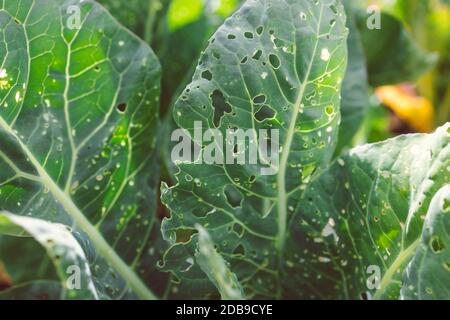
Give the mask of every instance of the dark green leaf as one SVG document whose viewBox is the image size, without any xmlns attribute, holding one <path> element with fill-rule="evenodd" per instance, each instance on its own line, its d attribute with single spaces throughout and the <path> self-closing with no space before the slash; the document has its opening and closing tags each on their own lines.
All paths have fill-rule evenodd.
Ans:
<svg viewBox="0 0 450 320">
<path fill-rule="evenodd" d="M 373 86 L 377 86 L 401 83 L 411 81 L 415 81 L 420 76 L 431 68 L 437 62 L 437 56 L 426 52 L 421 48 L 418 45 L 403 25 L 401 21 L 387 13 L 381 13 L 381 29 L 369 29 L 367 25 L 368 16 L 365 11 L 360 11 L 357 15 L 357 22 L 361 35 L 367 61 L 367 65 L 369 74 L 369 83 Z"/>
</svg>

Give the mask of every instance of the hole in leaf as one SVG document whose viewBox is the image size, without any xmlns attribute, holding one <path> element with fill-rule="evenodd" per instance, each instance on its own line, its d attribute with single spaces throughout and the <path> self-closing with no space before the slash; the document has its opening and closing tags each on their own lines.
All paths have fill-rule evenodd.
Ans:
<svg viewBox="0 0 450 320">
<path fill-rule="evenodd" d="M 329 7 L 335 15 L 336 13 L 337 15 L 338 11 L 335 5 L 333 4 L 332 3 Z"/>
<path fill-rule="evenodd" d="M 202 218 L 206 216 L 209 211 L 210 213 L 210 209 L 206 207 L 199 207 L 201 208 L 196 208 L 191 212 L 197 217 Z"/>
<path fill-rule="evenodd" d="M 239 63 L 244 64 L 247 62 L 248 58 L 246 55 L 241 61 L 241 62 Z"/>
<path fill-rule="evenodd" d="M 367 292 L 362 292 L 360 295 L 361 300 L 369 300 L 369 296 Z"/>
<path fill-rule="evenodd" d="M 259 95 L 255 97 L 254 96 L 253 102 L 256 104 L 261 104 L 266 102 L 266 96 L 263 94 Z"/>
<path fill-rule="evenodd" d="M 276 37 L 273 41 L 276 47 L 279 48 L 283 47 L 285 44 L 286 43 L 282 40 L 277 38 Z"/>
<path fill-rule="evenodd" d="M 334 112 L 334 107 L 330 105 L 331 106 L 326 107 L 326 111 L 327 115 L 332 115 Z"/>
<path fill-rule="evenodd" d="M 255 118 L 259 121 L 261 122 L 267 119 L 273 119 L 275 115 L 275 111 L 273 110 L 269 107 L 265 105 L 263 105 L 255 115 Z"/>
<path fill-rule="evenodd" d="M 439 253 L 444 250 L 445 246 L 439 236 L 433 236 L 430 243 L 431 250 L 432 248 L 433 253 Z"/>
<path fill-rule="evenodd" d="M 119 113 L 125 113 L 127 109 L 127 104 L 125 103 L 121 103 L 116 106 L 118 107 L 116 107 Z"/>
<path fill-rule="evenodd" d="M 279 56 L 273 55 L 275 54 L 270 54 L 269 57 L 269 61 L 273 68 L 278 69 L 280 67 L 281 63 L 278 57 Z"/>
<path fill-rule="evenodd" d="M 236 36 L 232 34 L 229 34 L 227 38 L 230 40 L 236 39 Z"/>
<path fill-rule="evenodd" d="M 245 38 L 249 39 L 253 39 L 254 38 L 254 34 L 251 32 L 245 32 L 244 34 Z"/>
<path fill-rule="evenodd" d="M 244 231 L 243 227 L 239 223 L 235 223 L 234 225 L 233 223 L 233 230 L 237 235 L 241 237 L 243 235 Z"/>
<path fill-rule="evenodd" d="M 255 176 L 251 176 L 250 178 L 249 176 L 249 181 L 250 183 L 254 183 L 256 181 L 256 177 Z"/>
<path fill-rule="evenodd" d="M 256 30 L 256 32 L 259 36 L 260 35 L 262 34 L 264 29 L 263 26 L 259 26 Z"/>
<path fill-rule="evenodd" d="M 262 50 L 257 50 L 252 57 L 252 59 L 257 60 L 259 60 L 261 58 L 262 54 Z"/>
<path fill-rule="evenodd" d="M 229 185 L 224 188 L 224 192 L 227 199 L 227 201 L 231 207 L 236 208 L 241 207 L 242 201 L 243 201 L 243 197 L 242 194 L 233 186 Z"/>
<path fill-rule="evenodd" d="M 213 121 L 215 126 L 218 127 L 220 124 L 221 118 L 223 117 L 225 113 L 230 113 L 232 110 L 231 106 L 226 102 L 224 97 L 221 91 L 217 90 L 216 90 L 211 94 L 212 103 L 214 107 L 214 117 Z"/>
<path fill-rule="evenodd" d="M 210 81 L 212 80 L 212 73 L 208 70 L 207 70 L 203 72 L 201 76 L 203 76 L 201 77 L 207 80 Z"/>
<path fill-rule="evenodd" d="M 198 232 L 196 229 L 177 229 L 176 234 L 176 242 L 179 243 L 186 243 L 190 240 L 192 236 Z"/>
<path fill-rule="evenodd" d="M 233 254 L 238 255 L 246 256 L 245 255 L 245 249 L 241 244 L 239 245 L 233 250 Z"/>
</svg>

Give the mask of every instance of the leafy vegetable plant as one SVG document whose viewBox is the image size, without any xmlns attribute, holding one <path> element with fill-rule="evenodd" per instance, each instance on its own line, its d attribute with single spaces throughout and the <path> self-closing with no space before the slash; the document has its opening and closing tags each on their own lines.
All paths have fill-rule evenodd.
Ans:
<svg viewBox="0 0 450 320">
<path fill-rule="evenodd" d="M 367 11 L 347 0 L 268 0 L 222 1 L 218 7 L 207 1 L 148 1 L 142 9 L 139 1 L 21 0 L 5 0 L 0 6 L 0 279 L 9 279 L 0 299 L 365 299 L 449 299 L 450 277 L 450 123 L 437 128 L 434 133 L 405 135 L 373 144 L 353 146 L 352 141 L 369 109 L 372 87 L 414 81 L 436 63 L 436 56 L 421 49 L 399 19 L 385 12 L 379 14 L 381 29 L 369 29 Z M 191 137 L 196 155 L 208 153 L 216 158 L 231 149 L 231 159 L 245 158 L 249 143 L 268 141 L 279 161 L 268 161 L 258 148 L 261 163 L 210 162 L 194 157 L 193 161 L 172 161 L 174 142 L 170 135 L 178 128 Z M 226 138 L 221 146 L 195 134 L 197 125 L 224 138 L 231 129 L 243 129 L 250 133 L 243 140 Z"/>
</svg>

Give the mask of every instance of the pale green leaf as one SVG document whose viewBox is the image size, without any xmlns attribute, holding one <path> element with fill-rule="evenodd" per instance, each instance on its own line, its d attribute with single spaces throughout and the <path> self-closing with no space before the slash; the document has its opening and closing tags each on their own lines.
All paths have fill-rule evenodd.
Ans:
<svg viewBox="0 0 450 320">
<path fill-rule="evenodd" d="M 243 290 L 236 276 L 229 268 L 227 263 L 216 250 L 209 234 L 203 227 L 197 225 L 198 233 L 198 248 L 195 256 L 196 260 L 200 267 L 207 275 L 210 280 L 215 284 L 221 295 L 222 299 L 227 300 L 240 300 L 244 299 Z"/>
<path fill-rule="evenodd" d="M 404 273 L 404 283 L 401 292 L 402 299 L 436 300 L 446 300 L 450 299 L 450 212 L 450 182 L 434 196 L 425 219 L 424 228 L 418 249 L 413 259 Z"/>
<path fill-rule="evenodd" d="M 293 295 L 304 298 L 355 299 L 364 298 L 398 299 L 402 285 L 402 274 L 415 253 L 421 238 L 423 222 L 433 197 L 443 186 L 450 183 L 450 123 L 430 135 L 419 134 L 403 136 L 380 143 L 358 147 L 340 158 L 325 172 L 309 186 L 296 208 L 296 214 L 290 222 L 291 241 L 286 251 L 289 271 L 292 276 L 287 282 Z M 374 269 L 380 270 L 377 280 L 374 276 Z"/>
</svg>

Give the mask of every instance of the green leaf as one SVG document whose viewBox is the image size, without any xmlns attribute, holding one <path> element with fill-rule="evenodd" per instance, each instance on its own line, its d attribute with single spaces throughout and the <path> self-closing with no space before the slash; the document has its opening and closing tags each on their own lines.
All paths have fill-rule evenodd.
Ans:
<svg viewBox="0 0 450 320">
<path fill-rule="evenodd" d="M 414 40 L 404 26 L 401 21 L 387 13 L 381 12 L 381 29 L 368 29 L 367 24 L 368 15 L 362 10 L 357 13 L 357 24 L 361 35 L 367 62 L 367 66 L 369 74 L 369 83 L 373 86 L 396 84 L 415 80 L 431 68 L 437 61 L 437 55 L 425 52 Z"/>
<path fill-rule="evenodd" d="M 369 96 L 368 75 L 366 65 L 366 60 L 364 50 L 360 33 L 356 25 L 356 11 L 351 1 L 345 1 L 344 4 L 347 15 L 347 26 L 349 30 L 348 43 L 348 62 L 346 74 L 342 87 L 342 97 L 341 108 L 342 120 L 340 125 L 338 145 L 336 153 L 338 154 L 346 147 L 351 146 L 352 139 L 358 131 L 362 124 L 367 110 L 369 107 Z"/>
<path fill-rule="evenodd" d="M 449 287 L 450 279 L 450 184 L 446 184 L 434 197 L 429 208 L 425 221 L 420 243 L 413 259 L 404 273 L 404 283 L 401 292 L 402 299 L 439 300 L 448 300 L 450 297 Z"/>
<path fill-rule="evenodd" d="M 10 276 L 12 284 L 18 284 L 30 282 L 38 280 L 59 280 L 51 260 L 42 246 L 31 237 L 22 237 L 0 236 L 0 261 L 2 261 L 5 267 L 7 274 Z M 31 274 L 30 270 L 34 270 Z"/>
<path fill-rule="evenodd" d="M 202 14 L 203 8 L 203 0 L 193 0 L 189 1 L 179 0 L 172 0 L 172 1 L 169 7 L 168 16 L 168 24 L 169 28 L 173 31 L 193 22 L 199 19 Z"/>
<path fill-rule="evenodd" d="M 95 0 L 102 4 L 118 21 L 144 40 L 146 32 L 154 33 L 154 25 L 147 24 L 147 20 L 153 15 L 153 11 L 158 9 L 162 6 L 161 2 L 167 2 L 164 0 L 129 0 L 125 1 L 121 0 Z M 151 30 L 146 30 L 148 26 Z"/>
<path fill-rule="evenodd" d="M 66 225 L 51 223 L 38 219 L 18 216 L 6 213 L 0 213 L 0 234 L 5 234 L 19 237 L 24 236 L 31 236 L 41 245 L 46 249 L 48 255 L 52 260 L 61 281 L 61 286 L 63 289 L 58 298 L 65 299 L 98 299 L 99 297 L 92 279 L 92 274 L 90 269 L 88 260 L 78 241 L 73 236 L 70 230 Z M 78 270 L 79 280 L 71 279 L 72 274 L 77 277 L 76 270 Z M 74 287 L 67 287 L 67 284 L 72 284 Z"/>
<path fill-rule="evenodd" d="M 198 233 L 198 248 L 195 255 L 196 261 L 202 270 L 206 273 L 208 277 L 215 285 L 219 291 L 223 300 L 240 300 L 244 299 L 243 289 L 236 276 L 229 268 L 226 261 L 223 258 L 216 250 L 213 242 L 207 231 L 201 226 L 197 225 Z"/>
<path fill-rule="evenodd" d="M 172 211 L 171 218 L 164 221 L 162 228 L 165 237 L 174 246 L 165 254 L 166 270 L 172 270 L 178 278 L 198 276 L 199 266 L 176 265 L 173 261 L 186 261 L 192 257 L 195 238 L 182 245 L 180 238 L 180 230 L 195 230 L 196 223 L 203 226 L 210 234 L 220 253 L 229 263 L 244 288 L 247 297 L 280 297 L 282 293 L 281 283 L 284 248 L 288 235 L 286 229 L 291 213 L 291 206 L 299 197 L 303 188 L 315 172 L 332 158 L 337 138 L 337 128 L 339 120 L 340 86 L 344 77 L 347 59 L 345 17 L 342 6 L 333 0 L 311 2 L 279 0 L 275 1 L 255 1 L 249 0 L 217 31 L 201 58 L 192 82 L 175 105 L 174 116 L 178 125 L 193 134 L 194 121 L 201 121 L 204 129 L 217 127 L 225 138 L 228 128 L 251 129 L 250 140 L 257 141 L 264 138 L 258 135 L 260 129 L 278 129 L 280 137 L 280 160 L 272 175 L 262 175 L 262 169 L 272 169 L 266 163 L 251 165 L 179 164 L 178 183 L 174 188 L 162 187 L 162 200 Z M 227 145 L 233 147 L 235 143 L 228 140 Z M 202 147 L 211 144 L 205 141 Z"/>
<path fill-rule="evenodd" d="M 25 283 L 7 290 L 0 292 L 0 300 L 57 300 L 63 298 L 63 290 L 60 283 L 56 281 L 33 281 L 35 282 Z"/>
<path fill-rule="evenodd" d="M 153 294 L 142 281 L 137 272 L 149 257 L 155 233 L 160 227 L 155 215 L 156 185 L 159 179 L 153 153 L 158 123 L 158 110 L 160 67 L 154 54 L 146 45 L 117 23 L 102 7 L 91 1 L 53 0 L 38 4 L 33 0 L 3 2 L 0 6 L 0 66 L 2 75 L 0 93 L 0 209 L 20 215 L 71 226 L 83 250 L 88 258 L 94 281 L 100 296 L 119 298 L 135 294 L 142 298 L 154 298 Z M 77 25 L 77 8 L 79 8 L 81 25 Z"/>
<path fill-rule="evenodd" d="M 296 213 L 290 223 L 291 240 L 286 251 L 291 277 L 287 283 L 293 296 L 305 298 L 356 299 L 368 297 L 398 299 L 402 283 L 402 273 L 415 253 L 421 237 L 423 223 L 432 199 L 439 189 L 450 183 L 450 123 L 429 135 L 418 134 L 402 136 L 385 142 L 358 147 L 340 158 L 325 172 L 310 185 L 297 206 Z M 375 268 L 379 270 L 379 276 L 374 272 Z M 297 284 L 304 283 L 303 287 Z"/>
</svg>

